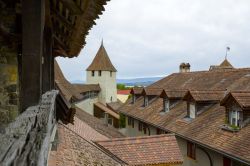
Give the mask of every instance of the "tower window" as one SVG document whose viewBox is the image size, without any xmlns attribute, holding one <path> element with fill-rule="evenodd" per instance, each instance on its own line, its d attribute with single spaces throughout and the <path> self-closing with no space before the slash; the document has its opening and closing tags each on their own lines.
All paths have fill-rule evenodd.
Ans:
<svg viewBox="0 0 250 166">
<path fill-rule="evenodd" d="M 98 75 L 101 76 L 102 72 L 100 71 L 98 71 Z"/>
<path fill-rule="evenodd" d="M 95 75 L 95 71 L 92 71 L 92 77 L 96 76 Z"/>
<path fill-rule="evenodd" d="M 110 77 L 112 77 L 112 71 L 110 71 Z"/>
</svg>

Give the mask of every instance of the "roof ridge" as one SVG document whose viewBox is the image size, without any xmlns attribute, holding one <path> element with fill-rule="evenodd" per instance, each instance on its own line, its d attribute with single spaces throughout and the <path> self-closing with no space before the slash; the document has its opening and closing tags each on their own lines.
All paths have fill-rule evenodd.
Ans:
<svg viewBox="0 0 250 166">
<path fill-rule="evenodd" d="M 118 141 L 127 140 L 125 141 L 129 140 L 133 140 L 144 139 L 159 138 L 162 137 L 166 137 L 175 136 L 175 134 L 160 134 L 162 135 L 157 135 L 145 136 L 131 137 L 116 138 L 111 139 L 107 140 L 101 140 L 100 141 L 98 140 L 94 142 L 105 142 Z"/>
</svg>

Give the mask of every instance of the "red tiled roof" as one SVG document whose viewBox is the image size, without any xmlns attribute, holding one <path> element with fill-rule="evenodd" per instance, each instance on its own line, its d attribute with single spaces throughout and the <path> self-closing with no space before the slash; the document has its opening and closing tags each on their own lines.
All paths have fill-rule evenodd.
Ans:
<svg viewBox="0 0 250 166">
<path fill-rule="evenodd" d="M 99 133 L 109 138 L 121 138 L 125 136 L 122 134 L 115 128 L 113 126 L 107 125 L 103 122 L 103 120 L 97 118 L 89 114 L 84 111 L 79 109 L 80 108 L 76 108 L 76 117 L 78 118 L 85 123 L 88 124 L 88 125 Z"/>
<path fill-rule="evenodd" d="M 77 166 L 84 165 L 102 165 L 109 166 L 122 165 L 118 162 L 98 148 L 92 143 L 83 138 L 82 136 L 70 129 L 63 125 L 59 124 L 58 127 L 58 138 L 59 136 L 57 149 L 54 151 L 55 150 L 50 151 L 50 154 L 48 164 L 50 166 L 74 166 L 79 165 Z"/>
<path fill-rule="evenodd" d="M 143 88 L 142 94 L 145 95 L 154 96 L 158 96 L 162 93 L 163 89 L 161 88 L 155 88 L 145 87 L 147 88 Z"/>
<path fill-rule="evenodd" d="M 170 134 L 171 135 L 161 135 L 153 136 L 139 137 L 127 138 L 115 139 L 104 141 L 96 141 L 95 143 L 104 149 L 113 154 L 120 159 L 126 163 L 130 165 L 137 165 L 170 164 L 181 164 L 183 161 L 183 159 L 176 140 L 174 135 Z"/>
<path fill-rule="evenodd" d="M 162 114 L 163 106 L 163 99 L 159 97 L 155 97 L 147 107 L 141 107 L 143 104 L 143 97 L 141 97 L 136 100 L 135 104 L 131 104 L 131 99 L 126 102 L 119 110 L 122 113 L 128 116 L 132 117 L 166 131 L 172 132 L 179 136 L 214 150 L 223 154 L 225 154 L 250 164 L 250 125 L 245 126 L 238 133 L 233 133 L 220 129 L 224 122 L 226 112 L 224 107 L 220 106 L 219 104 L 215 104 L 200 114 L 194 119 L 191 121 L 186 121 L 185 118 L 187 115 L 187 105 L 185 101 L 180 100 L 168 113 Z M 185 90 L 189 89 L 195 91 L 207 90 L 216 91 L 238 91 L 236 90 L 246 91 L 250 91 L 250 68 L 245 69 L 234 69 L 217 71 L 212 71 L 181 73 L 174 73 L 151 85 L 149 87 L 155 88 L 156 87 L 168 90 Z M 245 100 L 248 104 L 247 97 L 244 97 L 244 102 Z M 218 100 L 217 95 L 214 99 Z"/>
<path fill-rule="evenodd" d="M 163 90 L 161 94 L 161 97 L 166 97 L 170 99 L 179 99 L 184 97 L 187 91 L 188 90 Z"/>
<path fill-rule="evenodd" d="M 117 119 L 121 118 L 120 117 L 118 113 L 116 112 L 115 112 L 104 105 L 102 103 L 98 102 L 93 104 L 105 112 L 114 117 Z"/>
<path fill-rule="evenodd" d="M 82 93 L 90 91 L 98 91 L 98 93 L 101 89 L 99 84 L 73 84 L 73 85 L 77 90 L 79 93 Z"/>
<path fill-rule="evenodd" d="M 131 90 L 117 90 L 117 94 L 124 95 L 129 95 Z"/>
<path fill-rule="evenodd" d="M 68 101 L 69 101 L 73 98 L 77 99 L 78 100 L 82 99 L 83 97 L 78 91 L 64 76 L 56 60 L 54 62 L 55 78 L 55 82 L 58 88 L 63 95 L 64 98 Z"/>
<path fill-rule="evenodd" d="M 132 89 L 130 93 L 133 94 L 137 95 L 141 95 L 142 91 L 143 91 L 143 87 L 136 87 L 132 88 Z"/>
<path fill-rule="evenodd" d="M 117 71 L 110 60 L 108 55 L 103 45 L 103 43 L 102 43 L 94 59 L 90 65 L 87 69 L 87 71 L 99 71 L 97 70 L 104 71 L 110 71 L 115 72 Z"/>
</svg>

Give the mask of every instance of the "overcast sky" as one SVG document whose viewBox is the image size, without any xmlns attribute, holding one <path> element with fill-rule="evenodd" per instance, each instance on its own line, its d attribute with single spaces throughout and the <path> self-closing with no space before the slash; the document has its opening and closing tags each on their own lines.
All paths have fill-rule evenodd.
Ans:
<svg viewBox="0 0 250 166">
<path fill-rule="evenodd" d="M 228 58 L 235 67 L 250 67 L 250 0 L 112 0 L 105 6 L 106 10 L 100 17 L 95 26 L 90 30 L 90 34 L 87 37 L 87 44 L 77 58 L 57 58 L 62 69 L 67 79 L 72 80 L 85 80 L 86 75 L 85 70 L 91 62 L 95 55 L 100 45 L 102 37 L 104 40 L 104 45 L 112 62 L 118 71 L 117 78 L 130 78 L 139 77 L 162 76 L 167 75 L 174 72 L 178 72 L 178 67 L 181 62 L 190 62 L 192 71 L 201 70 L 207 70 L 210 65 L 215 65 L 221 63 L 224 59 L 227 45 L 231 48 Z"/>
</svg>

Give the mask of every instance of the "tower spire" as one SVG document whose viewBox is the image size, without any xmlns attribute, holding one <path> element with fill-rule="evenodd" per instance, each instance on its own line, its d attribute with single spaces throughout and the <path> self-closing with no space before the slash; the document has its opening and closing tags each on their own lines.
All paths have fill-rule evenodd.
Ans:
<svg viewBox="0 0 250 166">
<path fill-rule="evenodd" d="M 101 46 L 103 46 L 103 37 L 101 41 Z"/>
<path fill-rule="evenodd" d="M 226 52 L 225 59 L 227 59 L 228 53 L 230 51 L 230 47 L 226 47 Z"/>
</svg>

